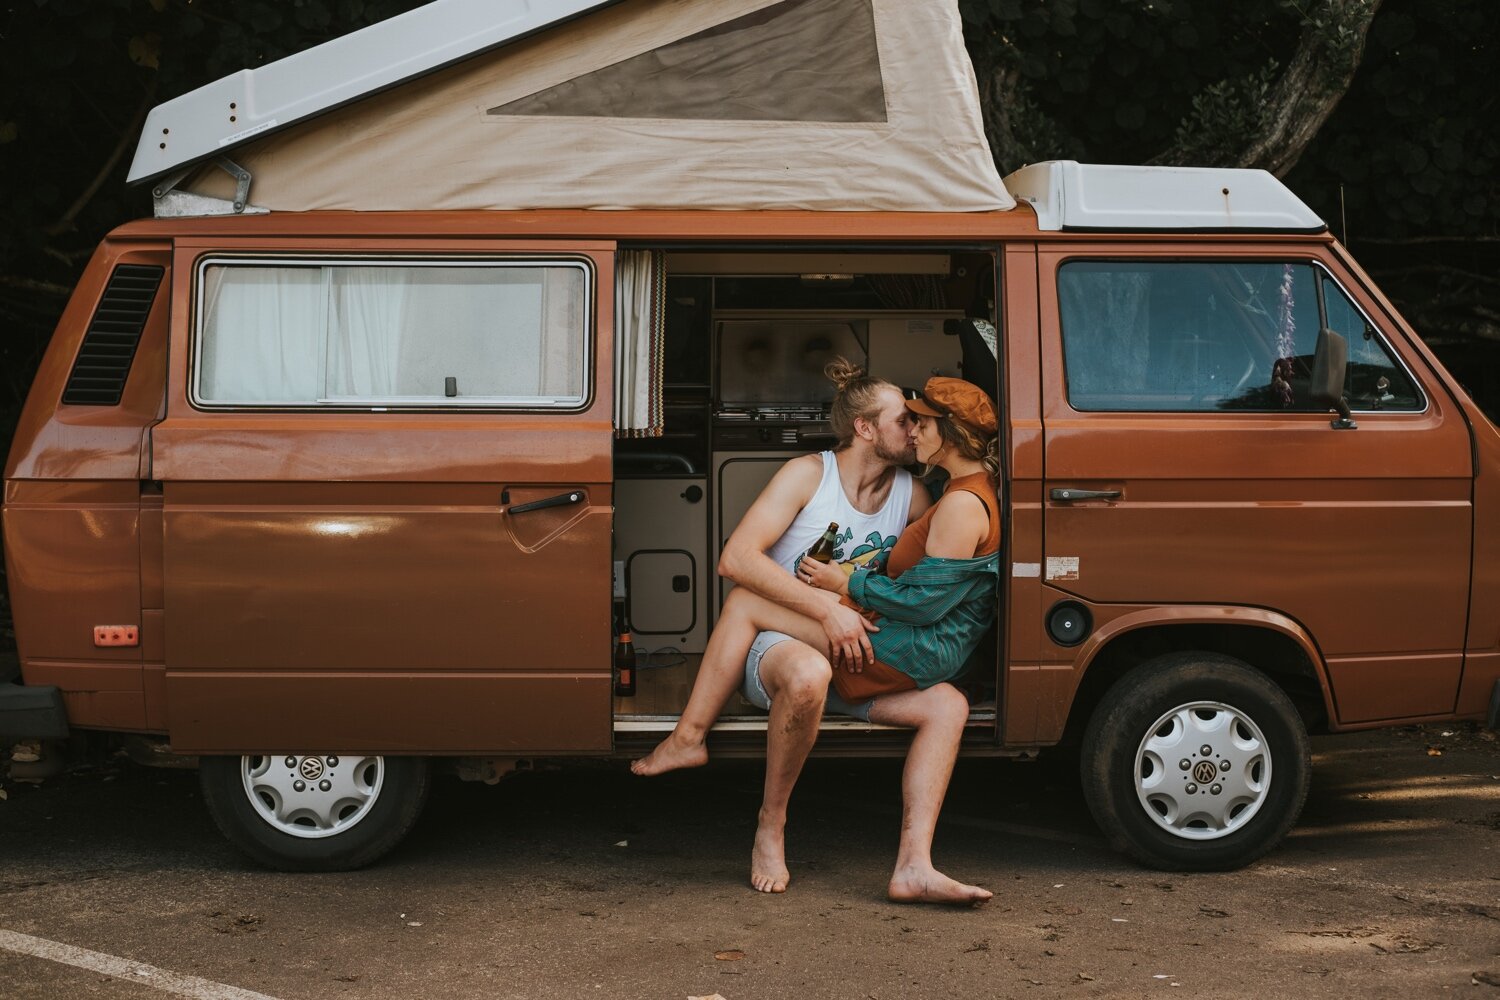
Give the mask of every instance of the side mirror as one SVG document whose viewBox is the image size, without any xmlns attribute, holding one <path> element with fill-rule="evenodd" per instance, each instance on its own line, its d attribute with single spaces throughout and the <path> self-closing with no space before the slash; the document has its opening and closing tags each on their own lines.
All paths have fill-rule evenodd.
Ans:
<svg viewBox="0 0 1500 1000">
<path fill-rule="evenodd" d="M 1357 424 L 1352 420 L 1350 409 L 1343 393 L 1347 364 L 1347 343 L 1343 337 L 1325 326 L 1319 333 L 1314 354 L 1310 390 L 1313 403 L 1335 409 L 1340 417 L 1330 423 L 1334 429 L 1357 429 Z"/>
</svg>

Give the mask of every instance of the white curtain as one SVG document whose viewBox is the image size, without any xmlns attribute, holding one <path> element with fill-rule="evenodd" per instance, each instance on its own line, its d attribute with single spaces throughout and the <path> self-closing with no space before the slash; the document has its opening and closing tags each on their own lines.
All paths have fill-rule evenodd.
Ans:
<svg viewBox="0 0 1500 1000">
<path fill-rule="evenodd" d="M 207 268 L 200 397 L 213 402 L 309 403 L 387 399 L 414 402 L 502 400 L 507 403 L 573 404 L 584 398 L 588 292 L 585 272 L 576 266 L 290 266 L 228 265 Z M 456 397 L 446 397 L 447 379 L 455 379 Z"/>
<path fill-rule="evenodd" d="M 204 327 L 199 388 L 200 397 L 209 401 L 302 402 L 318 398 L 322 379 L 320 359 L 322 333 L 327 307 L 321 268 L 209 266 L 204 277 Z"/>
<path fill-rule="evenodd" d="M 616 258 L 615 389 L 614 421 L 617 437 L 658 437 L 663 431 L 662 397 L 664 346 L 663 338 L 665 277 L 664 254 L 656 251 L 620 251 Z"/>
</svg>

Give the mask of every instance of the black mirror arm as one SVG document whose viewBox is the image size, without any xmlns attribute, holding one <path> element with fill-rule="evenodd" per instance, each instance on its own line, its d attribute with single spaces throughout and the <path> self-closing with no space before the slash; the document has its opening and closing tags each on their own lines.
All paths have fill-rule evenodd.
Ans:
<svg viewBox="0 0 1500 1000">
<path fill-rule="evenodd" d="M 1333 404 L 1339 415 L 1337 419 L 1331 421 L 1330 426 L 1336 430 L 1348 430 L 1357 429 L 1358 425 L 1352 418 L 1351 411 L 1346 398 L 1341 395 Z"/>
</svg>

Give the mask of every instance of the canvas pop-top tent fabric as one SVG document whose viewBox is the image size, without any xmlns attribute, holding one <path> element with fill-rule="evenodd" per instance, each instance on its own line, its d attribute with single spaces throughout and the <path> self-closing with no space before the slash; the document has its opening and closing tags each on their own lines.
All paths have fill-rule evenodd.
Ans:
<svg viewBox="0 0 1500 1000">
<path fill-rule="evenodd" d="M 431 210 L 573 208 L 791 209 L 957 212 L 1011 209 L 1014 205 L 995 169 L 982 129 L 975 80 L 963 43 L 956 0 L 624 0 L 248 140 L 229 133 L 217 145 L 253 175 L 250 202 L 274 210 Z M 157 152 L 157 126 L 169 129 L 172 107 L 191 105 L 191 93 L 157 109 L 149 120 L 131 179 L 165 174 L 142 157 Z M 206 163 L 178 187 L 189 192 L 229 198 L 234 188 L 226 175 Z M 459 0 L 440 0 L 401 17 L 418 17 Z M 496 10 L 527 0 L 489 0 Z M 241 76 L 278 73 L 278 63 Z M 257 89 L 246 82 L 244 100 L 253 102 Z"/>
</svg>

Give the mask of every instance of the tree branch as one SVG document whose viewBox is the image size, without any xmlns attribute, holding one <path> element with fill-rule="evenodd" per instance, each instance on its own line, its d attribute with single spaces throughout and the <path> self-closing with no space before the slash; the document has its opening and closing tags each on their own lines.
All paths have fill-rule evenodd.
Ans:
<svg viewBox="0 0 1500 1000">
<path fill-rule="evenodd" d="M 44 230 L 46 236 L 55 236 L 72 228 L 75 220 L 107 179 L 136 137 L 147 113 L 151 109 L 158 81 L 153 77 L 129 126 L 123 130 L 114 148 L 100 170 L 86 188 L 57 221 Z"/>
<path fill-rule="evenodd" d="M 11 275 L 0 275 L 0 286 L 66 298 L 71 295 L 71 289 L 65 286 L 51 282 Z"/>
<path fill-rule="evenodd" d="M 1284 71 L 1275 77 L 1275 62 L 1244 80 L 1226 80 L 1206 89 L 1194 102 L 1194 112 L 1180 124 L 1173 146 L 1152 158 L 1150 163 L 1211 165 L 1262 168 L 1282 177 L 1291 170 L 1346 93 L 1362 59 L 1367 33 L 1382 0 L 1311 0 L 1303 10 L 1303 26 L 1298 45 Z"/>
<path fill-rule="evenodd" d="M 1363 55 L 1367 33 L 1382 0 L 1325 0 L 1306 22 L 1296 51 L 1270 95 L 1269 125 L 1251 141 L 1240 156 L 1238 166 L 1265 168 L 1279 177 L 1287 175 L 1348 90 Z"/>
</svg>

